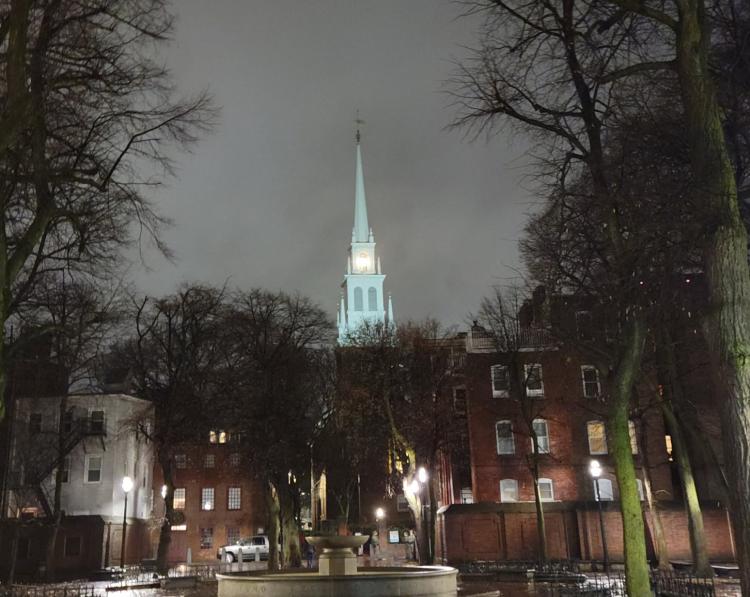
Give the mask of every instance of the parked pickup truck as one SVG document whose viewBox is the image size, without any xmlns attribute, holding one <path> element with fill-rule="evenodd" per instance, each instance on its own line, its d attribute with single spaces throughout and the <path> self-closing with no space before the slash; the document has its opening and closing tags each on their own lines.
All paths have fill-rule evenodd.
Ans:
<svg viewBox="0 0 750 597">
<path fill-rule="evenodd" d="M 234 544 L 222 546 L 217 552 L 217 559 L 229 563 L 254 560 L 257 552 L 261 559 L 268 559 L 270 544 L 267 535 L 257 535 L 252 537 L 240 540 Z"/>
</svg>

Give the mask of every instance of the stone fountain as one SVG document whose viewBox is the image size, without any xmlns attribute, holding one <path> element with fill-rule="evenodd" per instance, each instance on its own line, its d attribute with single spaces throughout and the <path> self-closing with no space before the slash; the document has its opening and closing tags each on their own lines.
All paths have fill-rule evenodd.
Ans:
<svg viewBox="0 0 750 597">
<path fill-rule="evenodd" d="M 440 566 L 370 567 L 357 568 L 357 561 L 353 549 L 358 549 L 367 541 L 368 536 L 353 536 L 331 536 L 309 537 L 308 541 L 320 551 L 318 571 L 303 569 L 293 571 L 275 572 L 261 571 L 218 574 L 218 597 L 243 597 L 259 595 L 266 597 L 298 596 L 311 597 L 418 597 L 457 597 L 456 572 L 454 568 Z"/>
</svg>

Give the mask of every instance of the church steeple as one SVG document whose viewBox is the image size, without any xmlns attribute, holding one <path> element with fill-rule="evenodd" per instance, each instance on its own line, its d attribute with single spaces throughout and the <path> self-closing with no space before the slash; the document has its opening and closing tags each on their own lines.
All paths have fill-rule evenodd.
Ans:
<svg viewBox="0 0 750 597">
<path fill-rule="evenodd" d="M 338 311 L 339 342 L 345 345 L 349 334 L 366 322 L 378 324 L 393 324 L 393 308 L 389 297 L 387 308 L 384 300 L 383 283 L 386 276 L 382 272 L 373 232 L 369 226 L 366 201 L 359 125 L 363 122 L 357 118 L 355 188 L 354 224 L 349 252 L 347 259 L 347 267 L 342 288 L 341 304 Z"/>
<path fill-rule="evenodd" d="M 368 220 L 364 180 L 360 142 L 360 135 L 358 129 L 357 133 L 356 156 L 355 195 L 355 203 L 354 226 L 352 238 L 353 242 L 369 242 L 370 231 Z"/>
</svg>

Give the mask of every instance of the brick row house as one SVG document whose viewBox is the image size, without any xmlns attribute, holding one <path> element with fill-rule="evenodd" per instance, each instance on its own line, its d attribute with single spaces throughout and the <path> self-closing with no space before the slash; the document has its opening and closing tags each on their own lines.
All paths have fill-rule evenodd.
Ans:
<svg viewBox="0 0 750 597">
<path fill-rule="evenodd" d="M 168 562 L 173 563 L 192 561 L 215 561 L 219 547 L 264 532 L 266 525 L 265 504 L 261 485 L 247 464 L 247 459 L 242 450 L 242 441 L 239 435 L 221 430 L 209 430 L 203 441 L 175 446 L 172 451 L 173 479 L 175 487 L 173 503 L 175 510 L 181 514 L 172 527 Z M 154 485 L 160 492 L 163 481 L 160 468 L 157 464 L 154 469 Z M 163 500 L 158 499 L 154 511 L 154 518 L 158 519 L 164 516 Z M 154 546 L 158 541 L 158 528 L 153 531 Z"/>
<path fill-rule="evenodd" d="M 593 319 L 572 297 L 549 297 L 539 292 L 521 309 L 522 341 L 515 354 L 499 351 L 490 333 L 475 324 L 467 334 L 463 385 L 459 390 L 465 394 L 471 477 L 471 495 L 465 487 L 460 496 L 443 491 L 443 506 L 439 512 L 438 557 L 452 563 L 473 559 L 533 559 L 537 553 L 536 512 L 534 502 L 534 481 L 530 465 L 533 453 L 530 425 L 539 440 L 539 493 L 544 504 L 549 558 L 600 559 L 602 555 L 594 480 L 589 473 L 589 463 L 595 458 L 604 470 L 598 482 L 611 558 L 622 559 L 621 525 L 617 501 L 620 496 L 608 447 L 601 373 L 579 352 L 551 339 L 541 326 L 534 327 L 534 315 L 541 313 L 554 324 L 568 326 L 566 333 L 585 334 Z M 659 409 L 655 408 L 652 393 L 657 388 L 647 371 L 630 424 L 631 446 L 637 470 L 639 492 L 644 499 L 644 474 L 648 478 L 666 528 L 681 531 L 670 533 L 670 553 L 673 558 L 690 559 L 681 487 L 671 453 L 671 440 Z M 734 549 L 726 511 L 718 503 L 723 497 L 712 475 L 720 465 L 695 459 L 711 558 L 732 561 Z M 695 362 L 701 361 L 700 350 L 686 350 L 684 369 L 695 376 L 694 415 L 703 422 L 711 417 L 712 386 Z M 511 392 L 512 367 L 525 382 L 521 399 Z M 717 444 L 718 425 L 701 425 L 710 432 L 710 443 Z M 683 384 L 691 388 L 690 377 Z M 453 484 L 449 473 L 443 477 Z"/>
</svg>

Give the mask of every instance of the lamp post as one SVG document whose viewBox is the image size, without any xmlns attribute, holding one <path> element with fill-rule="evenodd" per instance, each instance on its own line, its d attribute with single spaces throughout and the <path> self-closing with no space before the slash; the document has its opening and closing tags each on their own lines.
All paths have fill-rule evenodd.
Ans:
<svg viewBox="0 0 750 597">
<path fill-rule="evenodd" d="M 133 488 L 134 484 L 132 478 L 128 476 L 123 477 L 121 486 L 123 490 L 124 494 L 123 528 L 122 534 L 121 555 L 121 566 L 123 569 L 125 565 L 126 543 L 127 521 L 127 506 L 128 494 Z"/>
<path fill-rule="evenodd" d="M 598 507 L 599 519 L 604 562 L 604 570 L 608 572 L 609 570 L 609 562 L 605 531 L 604 526 L 604 521 L 602 507 L 599 484 L 598 482 L 602 472 L 602 468 L 597 460 L 591 460 L 589 468 L 589 472 L 594 481 L 595 495 Z"/>
<path fill-rule="evenodd" d="M 420 492 L 423 485 L 426 485 L 429 479 L 429 476 L 425 467 L 419 467 L 418 471 L 409 484 L 405 478 L 403 483 L 404 491 L 412 494 L 419 500 L 420 508 L 420 516 L 422 529 L 424 534 L 427 538 L 427 551 L 428 559 L 432 550 L 430 534 L 427 530 L 427 521 L 424 501 Z M 417 540 L 417 547 L 419 545 Z"/>
</svg>

